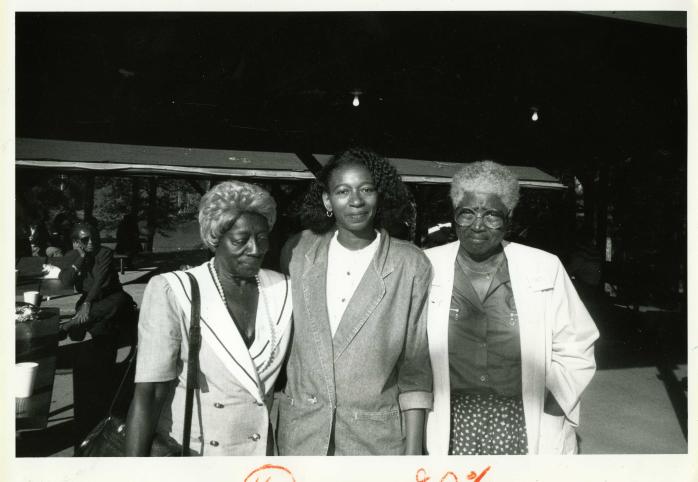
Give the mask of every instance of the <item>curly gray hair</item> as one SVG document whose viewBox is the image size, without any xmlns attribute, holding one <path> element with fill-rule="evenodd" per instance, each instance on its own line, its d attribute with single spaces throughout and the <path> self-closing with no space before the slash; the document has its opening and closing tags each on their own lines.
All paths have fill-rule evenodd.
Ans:
<svg viewBox="0 0 698 482">
<path fill-rule="evenodd" d="M 212 250 L 216 248 L 222 235 L 227 232 L 230 228 L 243 213 L 256 213 L 266 218 L 270 231 L 276 221 L 276 203 L 270 194 L 265 190 L 255 185 L 237 181 L 226 181 L 215 186 L 206 193 L 200 201 L 198 218 L 200 226 L 200 236 L 205 245 Z"/>
<path fill-rule="evenodd" d="M 511 213 L 519 201 L 519 186 L 518 179 L 508 167 L 491 161 L 479 161 L 464 165 L 454 176 L 451 183 L 450 195 L 454 207 L 460 202 L 466 192 L 483 192 L 497 195 Z"/>
</svg>

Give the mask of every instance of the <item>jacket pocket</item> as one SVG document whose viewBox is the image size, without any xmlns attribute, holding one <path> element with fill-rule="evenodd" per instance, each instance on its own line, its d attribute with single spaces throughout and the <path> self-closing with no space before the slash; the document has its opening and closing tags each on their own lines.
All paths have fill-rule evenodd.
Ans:
<svg viewBox="0 0 698 482">
<path fill-rule="evenodd" d="M 338 413 L 336 437 L 337 448 L 345 455 L 404 455 L 405 443 L 405 436 L 401 414 L 398 408 L 384 411 L 368 411 L 354 410 L 348 413 Z"/>
<path fill-rule="evenodd" d="M 379 422 L 384 422 L 388 420 L 393 419 L 398 417 L 400 413 L 399 409 L 392 409 L 392 410 L 372 412 L 370 411 L 362 411 L 358 410 L 353 412 L 353 418 L 356 420 L 371 420 Z"/>
</svg>

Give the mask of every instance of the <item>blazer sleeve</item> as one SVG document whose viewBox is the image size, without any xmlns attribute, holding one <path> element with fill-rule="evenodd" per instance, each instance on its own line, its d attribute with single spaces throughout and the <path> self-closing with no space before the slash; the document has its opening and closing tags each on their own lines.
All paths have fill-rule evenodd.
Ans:
<svg viewBox="0 0 698 482">
<path fill-rule="evenodd" d="M 69 287 L 75 287 L 79 292 L 82 288 L 82 279 L 76 270 L 80 270 L 83 264 L 84 258 L 80 256 L 79 252 L 76 250 L 70 250 L 64 257 L 63 263 L 66 267 L 62 268 L 59 273 L 59 279 L 64 286 Z"/>
<path fill-rule="evenodd" d="M 173 380 L 178 376 L 178 362 L 180 358 L 180 347 L 182 339 L 181 330 L 184 316 L 176 300 L 175 295 L 166 279 L 160 275 L 152 278 L 146 286 L 144 293 L 140 311 L 138 327 L 138 352 L 136 360 L 135 382 L 161 382 Z"/>
<path fill-rule="evenodd" d="M 568 419 L 576 426 L 579 421 L 579 401 L 582 393 L 589 383 L 595 372 L 594 343 L 600 335 L 595 324 L 578 295 L 570 279 L 558 259 L 549 316 L 552 316 L 552 348 L 550 374 L 547 378 L 547 387 L 552 393 Z"/>
<path fill-rule="evenodd" d="M 96 299 L 100 298 L 104 283 L 107 278 L 112 267 L 113 253 L 110 249 L 100 249 L 95 257 L 94 265 L 92 269 L 93 282 L 86 296 L 85 301 L 88 302 L 92 302 Z"/>
<path fill-rule="evenodd" d="M 401 410 L 420 409 L 430 410 L 433 406 L 433 383 L 427 336 L 427 306 L 428 292 L 432 277 L 432 270 L 431 265 L 425 256 L 425 266 L 421 266 L 413 280 L 410 315 L 408 321 L 406 337 L 403 353 L 399 361 L 398 372 L 398 399 Z"/>
</svg>

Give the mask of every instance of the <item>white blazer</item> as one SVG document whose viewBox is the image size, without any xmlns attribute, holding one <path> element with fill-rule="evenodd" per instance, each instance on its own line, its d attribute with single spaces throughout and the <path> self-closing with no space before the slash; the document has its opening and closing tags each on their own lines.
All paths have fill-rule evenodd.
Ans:
<svg viewBox="0 0 698 482">
<path fill-rule="evenodd" d="M 559 259 L 550 253 L 515 243 L 503 242 L 504 250 L 508 264 L 512 288 L 520 324 L 522 391 L 529 454 L 564 454 L 577 452 L 575 427 L 579 424 L 580 397 L 595 372 L 594 343 L 599 336 L 597 328 L 577 294 Z M 456 242 L 424 251 L 434 268 L 428 311 L 428 333 L 430 354 L 434 378 L 434 409 L 427 414 L 426 444 L 430 455 L 448 455 L 450 428 L 450 390 L 448 348 L 448 321 L 453 285 L 454 265 L 460 244 Z M 558 417 L 545 414 L 543 408 L 546 389 L 550 390 L 566 415 Z"/>
<path fill-rule="evenodd" d="M 258 275 L 260 294 L 255 323 L 255 339 L 248 350 L 216 287 L 207 262 L 189 270 L 198 280 L 201 298 L 201 350 L 199 354 L 199 388 L 195 392 L 191 430 L 191 449 L 201 455 L 251 455 L 264 456 L 273 442 L 268 440 L 269 416 L 273 400 L 273 387 L 281 369 L 290 340 L 292 319 L 291 285 L 282 274 L 267 270 L 260 270 Z M 143 366 L 172 366 L 177 378 L 158 422 L 157 431 L 180 442 L 182 437 L 184 421 L 191 299 L 190 280 L 179 270 L 153 278 L 146 289 L 139 325 L 139 355 L 135 381 L 153 381 L 152 376 L 144 379 Z M 148 363 L 157 353 L 160 363 Z"/>
</svg>

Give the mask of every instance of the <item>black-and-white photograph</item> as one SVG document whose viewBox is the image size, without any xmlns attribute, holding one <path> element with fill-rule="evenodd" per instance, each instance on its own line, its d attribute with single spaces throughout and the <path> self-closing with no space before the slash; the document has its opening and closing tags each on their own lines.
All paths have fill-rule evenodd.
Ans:
<svg viewBox="0 0 698 482">
<path fill-rule="evenodd" d="M 688 450 L 687 219 L 687 11 L 225 12 L 18 12 L 14 14 L 15 364 L 15 457 L 449 455 L 686 454 Z"/>
</svg>

